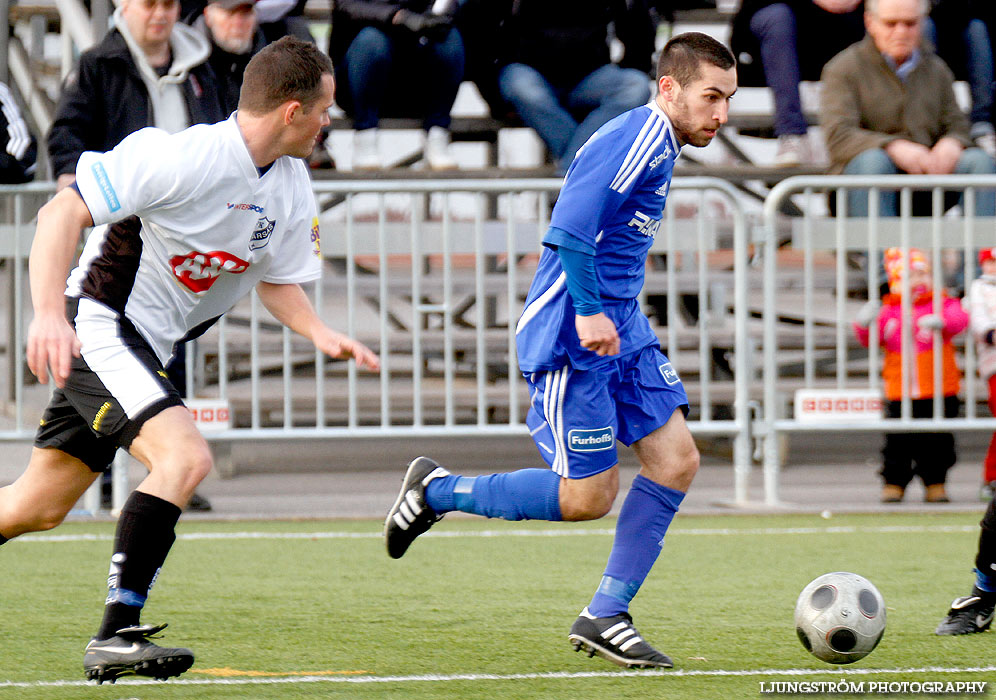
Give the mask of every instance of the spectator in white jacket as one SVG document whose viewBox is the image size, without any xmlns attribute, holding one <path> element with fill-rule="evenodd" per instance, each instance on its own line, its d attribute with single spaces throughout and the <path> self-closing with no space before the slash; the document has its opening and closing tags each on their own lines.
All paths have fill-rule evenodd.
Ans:
<svg viewBox="0 0 996 700">
<path fill-rule="evenodd" d="M 979 376 L 988 383 L 989 391 L 988 403 L 992 413 L 996 417 L 996 248 L 984 248 L 979 251 L 979 261 L 982 273 L 980 277 L 973 281 L 969 290 L 970 310 L 970 326 L 976 341 Z M 980 496 L 985 501 L 991 500 L 996 490 L 996 433 L 994 433 L 984 461 L 982 490 Z"/>
</svg>

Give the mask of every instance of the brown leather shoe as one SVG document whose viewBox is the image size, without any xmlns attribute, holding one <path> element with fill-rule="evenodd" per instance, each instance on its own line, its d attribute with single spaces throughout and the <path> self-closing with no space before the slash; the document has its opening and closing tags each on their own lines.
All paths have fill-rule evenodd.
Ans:
<svg viewBox="0 0 996 700">
<path fill-rule="evenodd" d="M 904 487 L 893 484 L 886 484 L 882 489 L 880 501 L 883 503 L 900 503 L 903 499 L 905 491 Z"/>
<path fill-rule="evenodd" d="M 931 484 L 926 486 L 925 502 L 930 503 L 949 503 L 950 500 L 946 492 L 945 484 L 941 483 L 936 484 Z"/>
</svg>

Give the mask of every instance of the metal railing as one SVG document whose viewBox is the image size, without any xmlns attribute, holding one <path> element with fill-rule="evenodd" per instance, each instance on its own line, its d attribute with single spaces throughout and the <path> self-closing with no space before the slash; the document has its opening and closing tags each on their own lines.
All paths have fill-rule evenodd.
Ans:
<svg viewBox="0 0 996 700">
<path fill-rule="evenodd" d="M 280 439 L 528 434 L 524 421 L 528 405 L 527 388 L 516 367 L 514 330 L 535 266 L 560 179 L 313 183 L 317 199 L 337 202 L 321 214 L 324 278 L 309 290 L 318 313 L 329 325 L 367 343 L 382 357 L 380 374 L 358 371 L 354 364 L 331 360 L 272 320 L 253 293 L 188 350 L 187 396 L 226 401 L 233 417 L 232 428 L 208 436 L 216 448 L 247 439 Z M 668 210 L 653 244 L 643 301 L 656 322 L 663 348 L 689 391 L 693 410 L 688 423 L 693 435 L 728 437 L 733 443 L 734 502 L 745 502 L 751 465 L 748 393 L 750 347 L 746 305 L 735 302 L 747 294 L 747 227 L 735 190 L 721 179 L 687 178 L 673 183 Z M 44 388 L 26 385 L 23 345 L 29 311 L 24 260 L 29 249 L 37 203 L 27 204 L 51 191 L 48 184 L 0 188 L 8 205 L 10 224 L 0 224 L 0 257 L 9 258 L 7 375 L 13 384 L 0 441 L 31 441 L 36 418 L 48 397 Z M 717 358 L 728 367 L 718 373 Z"/>
<path fill-rule="evenodd" d="M 860 422 L 802 421 L 789 406 L 795 391 L 817 387 L 834 390 L 867 389 L 874 393 L 881 390 L 880 340 L 874 323 L 867 351 L 855 341 L 851 325 L 863 300 L 879 301 L 882 280 L 881 255 L 886 247 L 922 248 L 933 261 L 933 289 L 955 286 L 965 289 L 976 274 L 976 248 L 996 245 L 996 218 L 975 215 L 978 194 L 996 188 L 996 176 L 825 176 L 788 178 L 774 187 L 765 201 L 763 230 L 761 234 L 764 286 L 763 375 L 764 413 L 754 432 L 763 439 L 764 500 L 768 504 L 778 504 L 781 462 L 781 436 L 803 431 L 854 433 L 878 432 L 996 430 L 996 419 L 979 416 L 976 406 L 985 395 L 976 372 L 975 346 L 968 332 L 956 340 L 964 345 L 962 390 L 965 406 L 965 417 L 944 418 L 939 330 L 934 332 L 934 416 L 921 419 L 912 418 L 909 378 L 912 370 L 912 323 L 902 323 L 903 391 L 901 419 L 888 419 L 878 415 L 863 417 Z M 870 191 L 868 217 L 847 217 L 847 193 L 852 190 Z M 898 191 L 899 217 L 879 216 L 879 193 Z M 793 197 L 806 215 L 788 222 L 778 214 L 788 199 Z M 914 196 L 923 196 L 927 216 L 914 216 Z M 836 204 L 837 218 L 816 214 L 824 204 Z M 964 196 L 957 209 L 944 211 L 950 194 Z M 911 318 L 907 275 L 902 317 Z M 935 312 L 939 312 L 939 295 L 934 295 Z"/>
</svg>

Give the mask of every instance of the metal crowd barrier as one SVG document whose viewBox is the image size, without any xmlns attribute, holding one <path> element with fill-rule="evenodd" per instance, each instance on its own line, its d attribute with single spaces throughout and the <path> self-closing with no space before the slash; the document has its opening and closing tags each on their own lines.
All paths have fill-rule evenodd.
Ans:
<svg viewBox="0 0 996 700">
<path fill-rule="evenodd" d="M 232 442 L 259 439 L 347 439 L 354 437 L 529 435 L 524 422 L 529 399 L 524 381 L 516 369 L 514 330 L 535 266 L 560 180 L 445 180 L 402 182 L 315 182 L 324 264 L 323 280 L 308 289 L 320 316 L 332 327 L 365 342 L 382 357 L 380 374 L 357 370 L 353 363 L 330 360 L 271 318 L 253 293 L 201 338 L 188 345 L 186 389 L 193 406 L 215 419 L 227 414 L 219 430 L 207 432 L 222 471 L 235 469 L 225 461 Z M 658 326 L 663 348 L 688 388 L 693 409 L 688 422 L 693 435 L 727 437 L 733 445 L 734 502 L 745 502 L 751 462 L 748 405 L 749 360 L 745 298 L 748 262 L 746 221 L 735 189 L 718 178 L 678 178 L 671 188 L 669 207 L 654 239 L 644 299 Z M 31 246 L 36 208 L 52 190 L 47 184 L 0 188 L 11 222 L 0 227 L 0 258 L 5 258 L 8 278 L 6 375 L 11 385 L 4 393 L 0 441 L 30 441 L 48 389 L 29 382 L 24 361 L 24 337 L 30 312 L 24 261 Z"/>
<path fill-rule="evenodd" d="M 955 285 L 967 289 L 976 272 L 976 249 L 996 245 L 996 219 L 974 215 L 979 193 L 996 188 L 996 176 L 928 176 L 923 175 L 791 177 L 776 185 L 765 200 L 761 251 L 764 283 L 763 370 L 763 414 L 754 431 L 763 441 L 764 501 L 770 505 L 778 504 L 783 435 L 806 432 L 834 432 L 849 434 L 876 432 L 995 430 L 996 421 L 978 408 L 988 394 L 977 375 L 975 344 L 969 330 L 956 339 L 962 371 L 963 418 L 944 418 L 940 364 L 940 331 L 934 331 L 934 417 L 912 419 L 910 394 L 912 323 L 903 323 L 902 413 L 899 419 L 886 419 L 867 397 L 881 396 L 880 338 L 873 322 L 869 349 L 860 348 L 851 329 L 855 313 L 866 300 L 880 300 L 882 250 L 892 246 L 923 249 L 932 261 L 934 290 Z M 858 189 L 870 191 L 868 217 L 847 217 L 847 192 Z M 879 216 L 878 193 L 893 190 L 899 193 L 899 217 Z M 806 413 L 812 404 L 800 405 L 799 391 L 816 392 L 828 410 Z M 790 199 L 806 214 L 788 221 L 779 214 Z M 903 315 L 910 318 L 909 279 L 906 275 Z M 914 216 L 914 197 L 920 197 L 928 215 Z M 945 212 L 951 194 L 963 196 L 963 202 Z M 831 204 L 836 204 L 836 218 L 818 212 Z M 863 405 L 865 411 L 847 415 L 853 405 Z M 843 415 L 835 414 L 837 404 L 843 407 Z M 935 314 L 941 303 L 935 294 Z"/>
</svg>

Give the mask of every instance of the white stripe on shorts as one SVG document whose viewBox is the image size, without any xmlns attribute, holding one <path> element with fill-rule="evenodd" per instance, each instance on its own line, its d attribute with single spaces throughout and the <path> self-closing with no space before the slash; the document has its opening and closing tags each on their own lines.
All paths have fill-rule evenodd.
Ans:
<svg viewBox="0 0 996 700">
<path fill-rule="evenodd" d="M 551 468 L 557 474 L 566 478 L 569 474 L 568 456 L 563 434 L 563 407 L 570 367 L 566 366 L 558 370 L 547 372 L 544 394 L 544 415 L 551 428 L 551 433 L 554 441 L 555 455 Z"/>
<path fill-rule="evenodd" d="M 75 321 L 77 335 L 81 342 L 81 355 L 89 367 L 99 378 L 111 395 L 116 398 L 129 418 L 133 419 L 146 408 L 167 395 L 154 375 L 154 370 L 142 363 L 121 340 L 119 332 L 119 318 L 117 313 L 96 301 L 83 297 L 79 301 L 78 311 Z"/>
</svg>

